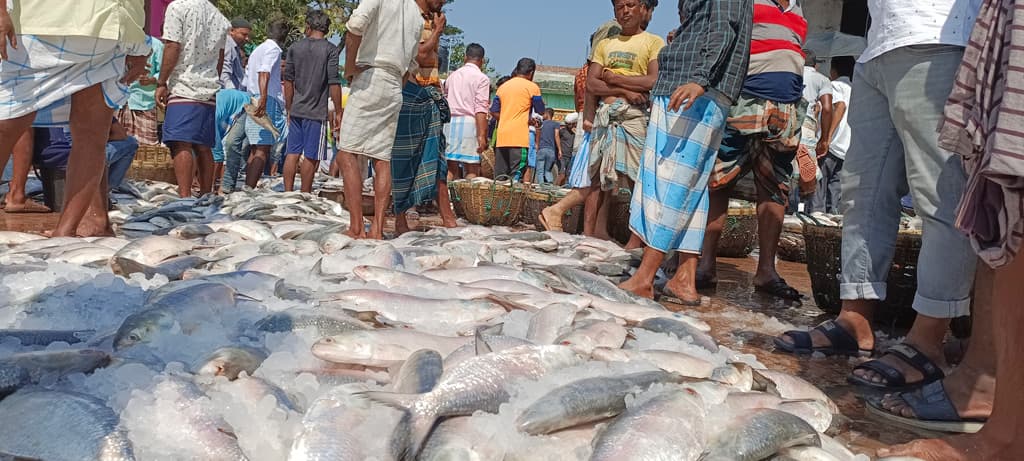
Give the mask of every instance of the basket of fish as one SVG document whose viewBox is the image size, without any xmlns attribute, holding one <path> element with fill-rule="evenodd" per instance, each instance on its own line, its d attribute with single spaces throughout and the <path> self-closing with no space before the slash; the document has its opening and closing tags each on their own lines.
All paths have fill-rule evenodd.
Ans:
<svg viewBox="0 0 1024 461">
<path fill-rule="evenodd" d="M 744 258 L 750 255 L 756 246 L 757 240 L 757 220 L 756 209 L 752 203 L 738 200 L 731 200 L 726 220 L 719 243 L 717 256 L 736 258 Z"/>
<path fill-rule="evenodd" d="M 803 222 L 798 216 L 788 215 L 784 218 L 783 229 L 780 237 L 778 249 L 778 257 L 785 261 L 801 263 L 806 263 L 806 251 L 805 240 L 803 234 Z"/>
<path fill-rule="evenodd" d="M 811 281 L 814 299 L 819 308 L 830 313 L 838 313 L 842 306 L 839 289 L 842 264 L 842 237 L 843 229 L 841 223 L 827 222 L 821 218 L 807 215 L 808 221 L 803 224 L 803 233 L 806 245 L 807 268 Z M 914 312 L 911 308 L 917 290 L 917 263 L 921 247 L 921 235 L 920 226 L 913 221 L 919 218 L 904 220 L 896 240 L 894 257 L 887 281 L 887 297 L 878 313 L 885 318 L 877 319 L 883 324 L 909 325 L 914 320 Z"/>
<path fill-rule="evenodd" d="M 519 220 L 527 194 L 526 186 L 507 180 L 492 180 L 485 178 L 475 178 L 471 180 L 457 180 L 449 183 L 451 200 L 457 214 L 473 224 L 496 226 L 511 226 Z"/>
<path fill-rule="evenodd" d="M 568 194 L 568 190 L 550 186 L 546 187 L 535 185 L 533 189 L 527 193 L 522 217 L 522 221 L 526 224 L 534 226 L 541 231 L 545 230 L 539 221 L 539 217 L 543 209 L 558 202 Z M 562 231 L 572 234 L 578 234 L 582 232 L 583 226 L 583 206 L 579 205 L 567 211 L 562 220 Z"/>
<path fill-rule="evenodd" d="M 617 241 L 624 244 L 629 241 L 631 234 L 629 223 L 630 217 L 630 209 L 632 198 L 632 190 L 624 188 L 620 188 L 613 193 L 611 204 L 608 210 L 608 234 Z"/>
<path fill-rule="evenodd" d="M 170 150 L 168 147 L 160 145 L 140 145 L 129 169 L 126 178 L 138 181 L 155 181 L 171 183 L 176 183 L 175 173 Z"/>
</svg>

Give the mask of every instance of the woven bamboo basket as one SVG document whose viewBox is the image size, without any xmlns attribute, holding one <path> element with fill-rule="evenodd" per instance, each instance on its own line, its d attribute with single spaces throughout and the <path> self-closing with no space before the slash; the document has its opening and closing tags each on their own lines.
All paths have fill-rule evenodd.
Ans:
<svg viewBox="0 0 1024 461">
<path fill-rule="evenodd" d="M 477 182 L 461 180 L 449 182 L 452 203 L 458 216 L 462 217 L 472 224 L 496 226 L 511 226 L 518 222 L 522 212 L 527 192 L 524 185 L 508 181 L 497 181 Z"/>
<path fill-rule="evenodd" d="M 841 270 L 842 238 L 842 227 L 818 225 L 814 223 L 805 223 L 803 232 L 806 244 L 807 267 L 811 281 L 814 299 L 819 308 L 830 313 L 838 313 L 842 306 L 839 287 Z M 887 299 L 877 311 L 876 320 L 882 325 L 910 326 L 915 316 L 912 306 L 917 287 L 917 263 L 921 247 L 921 233 L 914 231 L 901 231 L 897 237 L 893 262 L 888 276 Z"/>
<path fill-rule="evenodd" d="M 733 258 L 744 258 L 750 255 L 756 246 L 758 235 L 758 229 L 756 209 L 752 208 L 729 208 L 726 220 L 718 246 L 717 256 Z"/>
<path fill-rule="evenodd" d="M 481 154 L 481 175 L 486 178 L 494 178 L 495 157 L 495 153 L 493 148 L 489 148 L 482 153 Z"/>
<path fill-rule="evenodd" d="M 522 218 L 522 222 L 529 225 L 535 226 L 538 231 L 545 231 L 544 227 L 539 221 L 539 216 L 543 209 L 556 203 L 566 196 L 567 191 L 563 189 L 555 189 L 547 188 L 545 189 L 535 189 L 527 193 L 523 208 Z M 583 226 L 583 206 L 579 205 L 569 210 L 564 216 L 561 225 L 563 231 L 572 234 L 578 234 L 582 232 Z"/>
<path fill-rule="evenodd" d="M 140 145 L 126 176 L 128 179 L 138 181 L 156 181 L 170 183 L 176 183 L 175 173 L 172 159 L 170 149 L 161 145 Z"/>
<path fill-rule="evenodd" d="M 320 190 L 319 196 L 339 203 L 343 206 L 345 205 L 344 196 L 344 192 L 340 190 Z M 364 216 L 372 216 L 375 214 L 374 203 L 374 194 L 364 194 L 362 196 L 362 208 Z"/>
<path fill-rule="evenodd" d="M 614 239 L 622 244 L 626 244 L 629 240 L 631 236 L 631 231 L 629 226 L 630 214 L 630 207 L 632 199 L 632 192 L 628 189 L 618 189 L 612 196 L 611 203 L 608 209 L 608 234 Z"/>
<path fill-rule="evenodd" d="M 798 232 L 784 230 L 781 235 L 778 250 L 778 257 L 785 261 L 801 263 L 806 263 L 807 260 L 805 239 L 802 231 Z"/>
</svg>

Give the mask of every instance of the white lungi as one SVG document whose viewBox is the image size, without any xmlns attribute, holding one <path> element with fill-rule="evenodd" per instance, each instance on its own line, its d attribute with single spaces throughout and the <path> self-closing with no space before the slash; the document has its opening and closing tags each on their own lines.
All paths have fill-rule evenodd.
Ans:
<svg viewBox="0 0 1024 461">
<path fill-rule="evenodd" d="M 444 132 L 447 142 L 447 148 L 445 154 L 446 160 L 469 164 L 480 164 L 481 160 L 480 154 L 477 151 L 479 144 L 477 138 L 477 128 L 475 116 L 457 116 L 452 118 L 451 123 L 445 125 Z"/>
<path fill-rule="evenodd" d="M 338 150 L 379 160 L 390 161 L 398 126 L 399 115 L 403 104 L 402 87 L 404 83 L 401 75 L 395 75 L 381 68 L 370 68 L 357 75 L 351 85 L 351 89 L 341 126 L 338 144 Z"/>
</svg>

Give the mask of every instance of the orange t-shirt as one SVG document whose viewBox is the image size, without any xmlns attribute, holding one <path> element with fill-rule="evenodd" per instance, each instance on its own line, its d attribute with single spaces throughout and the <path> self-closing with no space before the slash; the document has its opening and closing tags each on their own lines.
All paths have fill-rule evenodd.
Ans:
<svg viewBox="0 0 1024 461">
<path fill-rule="evenodd" d="M 520 77 L 516 77 L 503 84 L 497 91 L 497 96 L 500 101 L 500 113 L 497 130 L 496 147 L 529 147 L 529 122 L 532 108 L 535 106 L 534 101 L 541 97 L 541 90 L 537 84 L 527 79 Z"/>
</svg>

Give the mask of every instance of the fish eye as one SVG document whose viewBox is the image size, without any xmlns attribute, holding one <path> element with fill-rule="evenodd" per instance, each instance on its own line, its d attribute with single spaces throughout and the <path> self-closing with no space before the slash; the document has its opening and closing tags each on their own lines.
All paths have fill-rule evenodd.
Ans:
<svg viewBox="0 0 1024 461">
<path fill-rule="evenodd" d="M 322 341 L 326 343 L 332 343 L 334 342 L 333 338 L 327 337 L 328 338 L 323 338 Z"/>
<path fill-rule="evenodd" d="M 140 341 L 141 338 L 136 334 L 132 334 L 128 336 L 128 339 L 132 341 Z"/>
</svg>

